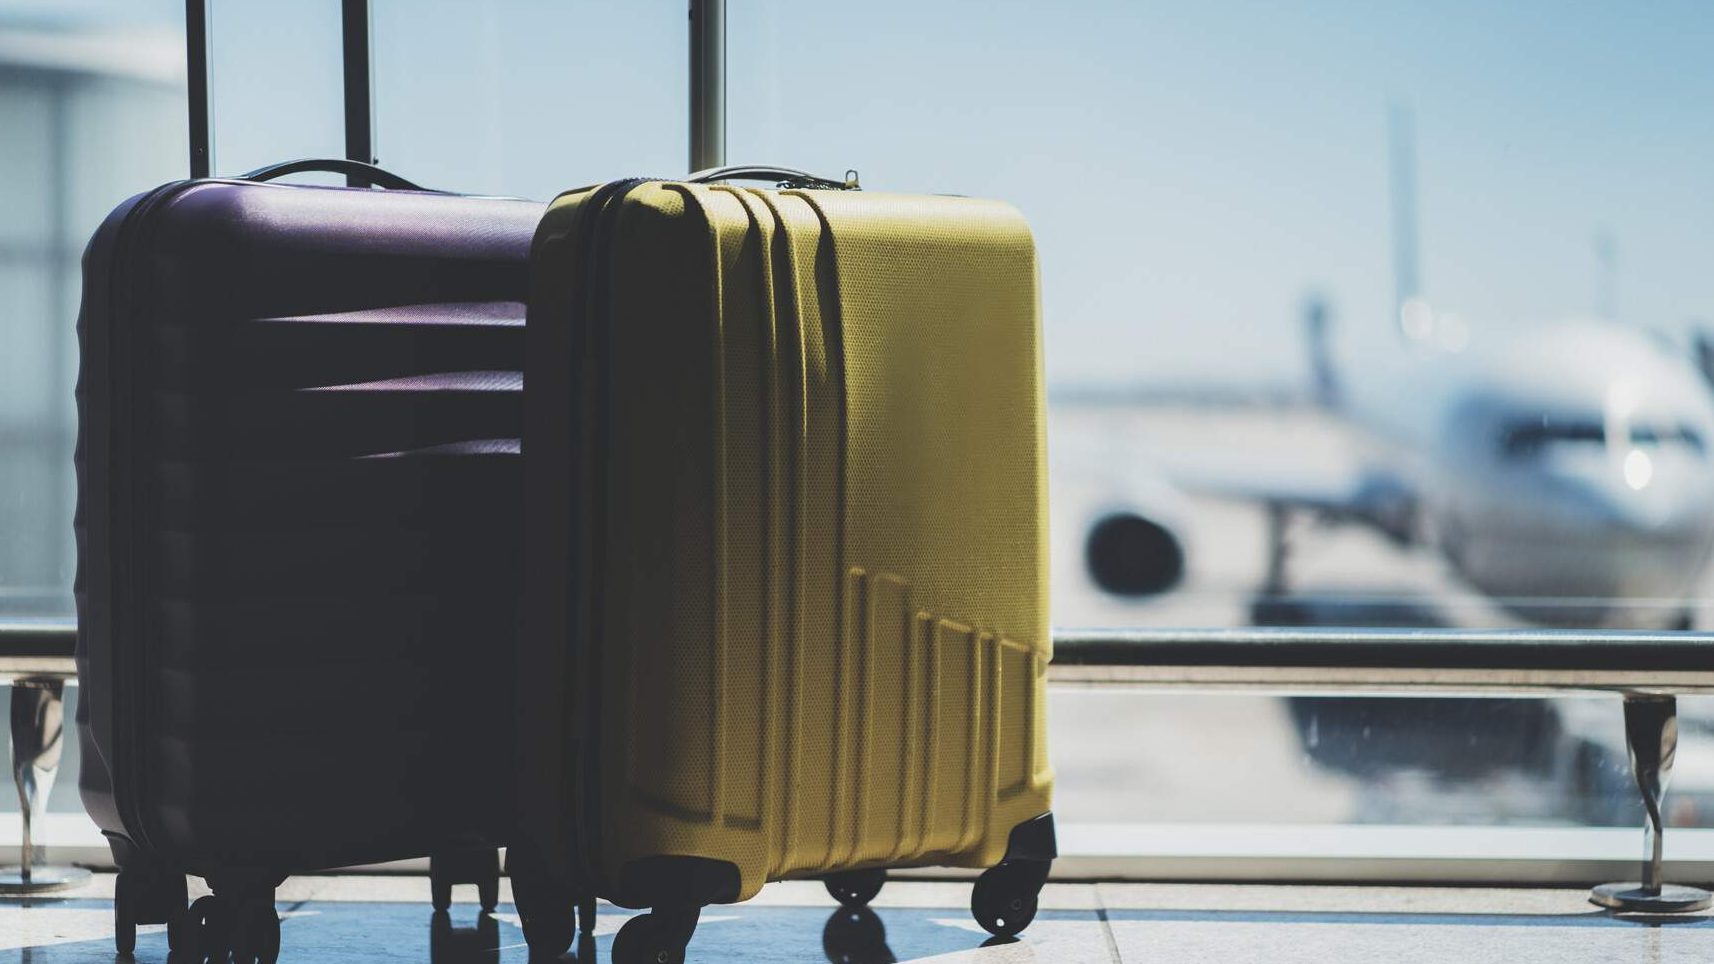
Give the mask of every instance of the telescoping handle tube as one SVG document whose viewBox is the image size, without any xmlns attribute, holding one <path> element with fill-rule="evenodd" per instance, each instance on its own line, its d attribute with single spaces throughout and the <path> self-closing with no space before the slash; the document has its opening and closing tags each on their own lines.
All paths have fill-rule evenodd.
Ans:
<svg viewBox="0 0 1714 964">
<path fill-rule="evenodd" d="M 689 145 L 690 167 L 695 170 L 725 165 L 726 135 L 726 63 L 725 0 L 689 0 Z"/>
<path fill-rule="evenodd" d="M 374 165 L 372 56 L 371 51 L 371 13 L 369 0 L 341 0 L 342 8 L 345 149 L 346 159 L 365 165 Z M 190 175 L 193 179 L 210 177 L 214 167 L 212 91 L 210 84 L 210 7 L 213 0 L 186 0 L 186 37 Z M 354 168 L 346 172 L 348 183 L 355 187 L 380 183 L 369 170 Z"/>
</svg>

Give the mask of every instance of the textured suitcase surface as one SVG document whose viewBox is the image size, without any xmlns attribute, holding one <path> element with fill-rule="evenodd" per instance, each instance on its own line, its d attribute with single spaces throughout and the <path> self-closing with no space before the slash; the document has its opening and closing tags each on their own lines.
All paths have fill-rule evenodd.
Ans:
<svg viewBox="0 0 1714 964">
<path fill-rule="evenodd" d="M 528 246 L 542 206 L 514 200 L 209 180 L 174 183 L 126 202 L 100 228 L 86 251 L 80 345 L 77 539 L 83 798 L 122 862 L 267 886 L 291 872 L 500 844 L 509 821 L 511 699 L 521 537 L 521 374 Z"/>
<path fill-rule="evenodd" d="M 834 191 L 761 190 L 648 181 L 569 193 L 550 206 L 534 247 L 527 413 L 526 638 L 520 656 L 524 738 L 538 764 L 523 782 L 525 834 L 580 885 L 631 906 L 657 906 L 687 886 L 699 901 L 747 899 L 768 879 L 907 865 L 991 866 L 1004 858 L 1013 829 L 1049 811 L 1051 780 L 1044 741 L 1043 680 L 1048 657 L 1041 365 L 1034 248 L 1025 223 L 1010 206 L 986 201 Z"/>
</svg>

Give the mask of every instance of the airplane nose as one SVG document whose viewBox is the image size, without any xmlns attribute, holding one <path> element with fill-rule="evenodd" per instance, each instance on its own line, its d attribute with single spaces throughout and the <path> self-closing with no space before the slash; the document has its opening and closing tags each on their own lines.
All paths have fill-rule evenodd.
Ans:
<svg viewBox="0 0 1714 964">
<path fill-rule="evenodd" d="M 1657 535 L 1706 529 L 1714 509 L 1714 471 L 1699 461 L 1694 465 L 1682 464 L 1684 461 L 1635 447 L 1602 473 L 1597 480 L 1583 479 L 1583 491 L 1597 519 L 1618 530 L 1641 535 Z"/>
</svg>

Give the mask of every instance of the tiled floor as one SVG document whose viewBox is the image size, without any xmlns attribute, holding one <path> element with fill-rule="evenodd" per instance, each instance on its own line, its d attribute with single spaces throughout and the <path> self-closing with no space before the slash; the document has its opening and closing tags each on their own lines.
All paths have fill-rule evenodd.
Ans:
<svg viewBox="0 0 1714 964">
<path fill-rule="evenodd" d="M 691 962 L 933 962 L 1191 964 L 1433 964 L 1627 962 L 1639 964 L 1714 960 L 1714 921 L 1705 915 L 1675 922 L 1618 920 L 1586 904 L 1582 890 L 1549 891 L 1101 884 L 1056 884 L 1043 895 L 1043 909 L 1023 941 L 1005 944 L 989 943 L 967 914 L 968 885 L 948 882 L 891 882 L 876 903 L 876 921 L 840 926 L 832 903 L 815 883 L 776 884 L 750 904 L 709 909 L 692 945 Z M 436 936 L 426 904 L 426 881 L 405 877 L 327 877 L 292 880 L 280 893 L 284 946 L 281 962 L 522 962 L 528 957 L 509 904 L 488 925 Z M 112 964 L 110 878 L 99 878 L 87 893 L 59 901 L 0 901 L 0 964 Z M 137 962 L 167 962 L 165 935 L 153 927 L 138 938 Z M 604 907 L 595 958 L 601 961 L 626 912 Z M 462 926 L 477 922 L 473 905 L 455 906 L 451 920 Z"/>
</svg>

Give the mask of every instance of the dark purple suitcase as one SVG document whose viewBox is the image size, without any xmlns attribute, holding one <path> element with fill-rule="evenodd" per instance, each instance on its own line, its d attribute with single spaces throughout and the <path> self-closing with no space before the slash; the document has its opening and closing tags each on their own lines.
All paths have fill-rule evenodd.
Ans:
<svg viewBox="0 0 1714 964">
<path fill-rule="evenodd" d="M 173 945 L 228 939 L 266 959 L 279 940 L 271 890 L 292 873 L 433 854 L 437 909 L 452 878 L 480 877 L 485 906 L 492 907 L 511 802 L 510 714 L 521 536 L 521 378 L 528 255 L 541 204 L 426 192 L 276 185 L 237 178 L 171 183 L 123 203 L 99 228 L 85 253 L 80 342 L 77 539 L 82 796 L 122 868 L 116 905 L 122 951 L 137 923 L 167 922 Z M 184 911 L 184 873 L 207 877 L 217 898 Z"/>
</svg>

